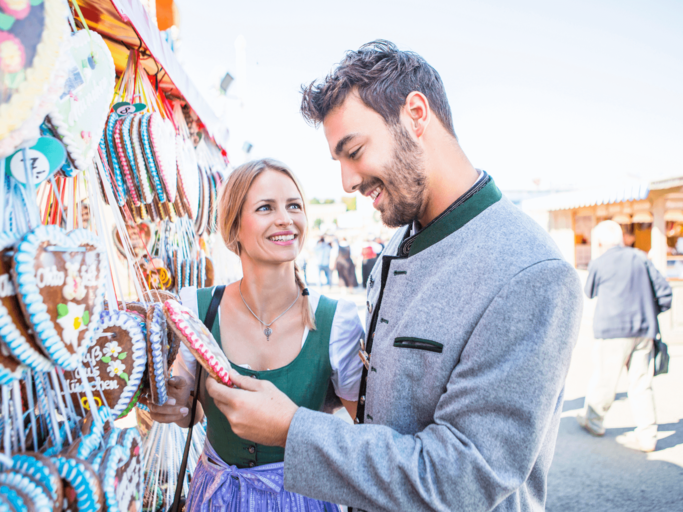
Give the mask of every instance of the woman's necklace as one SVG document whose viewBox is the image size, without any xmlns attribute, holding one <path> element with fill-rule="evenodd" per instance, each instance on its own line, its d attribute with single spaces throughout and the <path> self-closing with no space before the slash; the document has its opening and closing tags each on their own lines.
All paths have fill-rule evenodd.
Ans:
<svg viewBox="0 0 683 512">
<path fill-rule="evenodd" d="M 269 323 L 266 323 L 262 320 L 254 313 L 245 300 L 243 296 L 241 290 L 241 285 L 243 279 L 240 282 L 238 289 L 239 289 L 240 296 L 244 304 L 252 315 L 262 324 L 265 328 L 263 332 L 269 342 L 269 338 L 272 333 L 272 329 L 269 327 L 273 324 L 280 318 L 286 314 L 294 305 L 298 301 L 299 295 L 299 291 L 297 287 L 297 296 L 290 306 L 282 313 Z"/>
</svg>

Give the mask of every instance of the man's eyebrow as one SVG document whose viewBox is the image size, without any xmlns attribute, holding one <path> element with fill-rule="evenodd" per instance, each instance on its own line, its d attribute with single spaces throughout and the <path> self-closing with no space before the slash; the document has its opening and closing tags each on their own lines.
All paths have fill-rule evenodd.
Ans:
<svg viewBox="0 0 683 512">
<path fill-rule="evenodd" d="M 345 136 L 341 139 L 338 142 L 335 148 L 335 153 L 336 155 L 340 155 L 347 143 L 348 143 L 353 139 L 359 135 L 359 134 L 354 133 Z"/>
</svg>

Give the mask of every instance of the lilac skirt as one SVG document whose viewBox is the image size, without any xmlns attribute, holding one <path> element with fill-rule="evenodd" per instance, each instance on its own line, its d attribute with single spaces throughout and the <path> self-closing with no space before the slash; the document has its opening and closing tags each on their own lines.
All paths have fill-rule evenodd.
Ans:
<svg viewBox="0 0 683 512">
<path fill-rule="evenodd" d="M 206 439 L 201 457 L 194 472 L 188 498 L 186 502 L 186 512 L 340 512 L 339 506 L 309 498 L 284 490 L 283 485 L 284 478 L 283 474 L 284 466 L 283 462 L 241 469 L 223 462 Z"/>
</svg>

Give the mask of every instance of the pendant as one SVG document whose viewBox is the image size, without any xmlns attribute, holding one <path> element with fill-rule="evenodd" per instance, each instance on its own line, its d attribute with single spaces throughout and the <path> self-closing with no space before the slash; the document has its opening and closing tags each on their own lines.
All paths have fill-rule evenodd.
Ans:
<svg viewBox="0 0 683 512">
<path fill-rule="evenodd" d="M 269 341 L 269 338 L 272 333 L 272 329 L 269 327 L 268 327 L 263 330 L 265 331 L 263 331 L 267 338 L 267 341 Z"/>
</svg>

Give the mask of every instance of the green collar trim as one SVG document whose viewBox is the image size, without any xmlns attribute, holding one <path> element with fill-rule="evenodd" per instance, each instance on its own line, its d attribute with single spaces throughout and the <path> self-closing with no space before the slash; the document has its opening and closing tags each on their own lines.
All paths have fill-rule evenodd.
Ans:
<svg viewBox="0 0 683 512">
<path fill-rule="evenodd" d="M 409 249 L 409 256 L 413 256 L 439 242 L 465 225 L 485 210 L 500 200 L 502 194 L 491 177 L 482 188 L 465 201 L 431 223 L 416 235 Z"/>
</svg>

